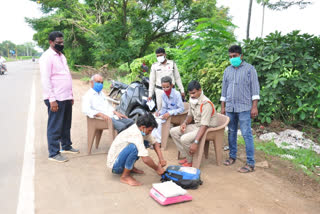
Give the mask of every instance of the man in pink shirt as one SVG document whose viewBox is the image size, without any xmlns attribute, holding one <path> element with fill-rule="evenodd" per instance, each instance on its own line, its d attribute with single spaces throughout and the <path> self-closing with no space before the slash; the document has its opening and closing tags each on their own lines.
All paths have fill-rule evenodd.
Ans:
<svg viewBox="0 0 320 214">
<path fill-rule="evenodd" d="M 49 34 L 49 42 L 50 46 L 49 49 L 44 52 L 39 60 L 42 86 L 43 90 L 43 98 L 45 103 L 48 108 L 48 114 L 47 135 L 49 155 L 49 160 L 60 162 L 65 162 L 69 159 L 59 153 L 79 153 L 79 150 L 72 148 L 72 143 L 70 138 L 70 134 L 72 115 L 72 106 L 74 102 L 73 98 L 72 83 L 72 79 L 65 56 L 61 53 L 64 47 L 63 33 L 55 31 Z M 60 142 L 61 144 L 62 150 L 60 150 Z"/>
</svg>

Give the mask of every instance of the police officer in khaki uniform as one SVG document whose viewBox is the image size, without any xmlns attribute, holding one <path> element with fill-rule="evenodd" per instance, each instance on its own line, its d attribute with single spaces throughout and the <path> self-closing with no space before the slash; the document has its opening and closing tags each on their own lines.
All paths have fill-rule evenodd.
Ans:
<svg viewBox="0 0 320 214">
<path fill-rule="evenodd" d="M 196 152 L 198 148 L 198 144 L 206 131 L 208 127 L 213 127 L 217 126 L 217 120 L 215 108 L 212 102 L 203 94 L 200 83 L 198 81 L 192 80 L 188 85 L 188 91 L 190 95 L 190 101 L 189 99 L 190 106 L 188 114 L 185 120 L 180 127 L 175 127 L 170 130 L 170 133 L 173 140 L 184 159 L 179 161 L 179 164 L 186 166 L 192 166 L 192 157 Z M 194 120 L 194 124 L 190 123 Z"/>
<path fill-rule="evenodd" d="M 155 90 L 157 106 L 158 111 L 159 110 L 160 110 L 162 106 L 162 100 L 161 98 L 163 93 L 164 93 L 161 86 L 161 78 L 167 76 L 171 77 L 173 81 L 172 80 L 173 85 L 177 84 L 179 89 L 181 93 L 182 99 L 185 96 L 183 87 L 180 75 L 175 62 L 171 60 L 166 59 L 166 56 L 165 49 L 159 47 L 156 51 L 157 61 L 159 62 L 154 63 L 151 68 L 150 79 L 148 100 L 150 100 Z"/>
</svg>

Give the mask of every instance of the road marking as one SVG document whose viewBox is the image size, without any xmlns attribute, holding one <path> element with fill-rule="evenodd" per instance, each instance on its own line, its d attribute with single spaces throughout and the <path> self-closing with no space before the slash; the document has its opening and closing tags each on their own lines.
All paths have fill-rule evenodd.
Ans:
<svg viewBox="0 0 320 214">
<path fill-rule="evenodd" d="M 22 170 L 20 186 L 18 203 L 17 208 L 17 214 L 35 214 L 34 200 L 35 196 L 34 191 L 34 183 L 35 161 L 34 147 L 35 131 L 34 123 L 35 109 L 35 80 L 33 79 L 28 115 L 27 126 L 25 146 L 23 163 Z"/>
</svg>

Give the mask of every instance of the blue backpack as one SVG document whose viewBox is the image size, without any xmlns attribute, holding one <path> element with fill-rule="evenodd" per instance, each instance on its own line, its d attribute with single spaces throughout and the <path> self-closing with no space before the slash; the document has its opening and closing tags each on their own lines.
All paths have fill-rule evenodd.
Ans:
<svg viewBox="0 0 320 214">
<path fill-rule="evenodd" d="M 201 181 L 200 176 L 200 170 L 196 168 L 192 167 L 185 167 L 173 165 L 172 166 L 168 166 L 165 172 L 162 176 L 161 180 L 162 182 L 167 181 L 172 181 L 176 183 L 178 185 L 185 189 L 197 189 L 200 184 L 201 186 L 203 182 Z"/>
</svg>

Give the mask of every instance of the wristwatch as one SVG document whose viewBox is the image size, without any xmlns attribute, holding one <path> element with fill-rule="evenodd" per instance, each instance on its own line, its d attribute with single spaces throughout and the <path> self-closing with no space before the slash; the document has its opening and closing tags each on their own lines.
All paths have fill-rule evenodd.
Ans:
<svg viewBox="0 0 320 214">
<path fill-rule="evenodd" d="M 195 140 L 194 143 L 198 144 L 200 142 L 197 140 Z"/>
</svg>

